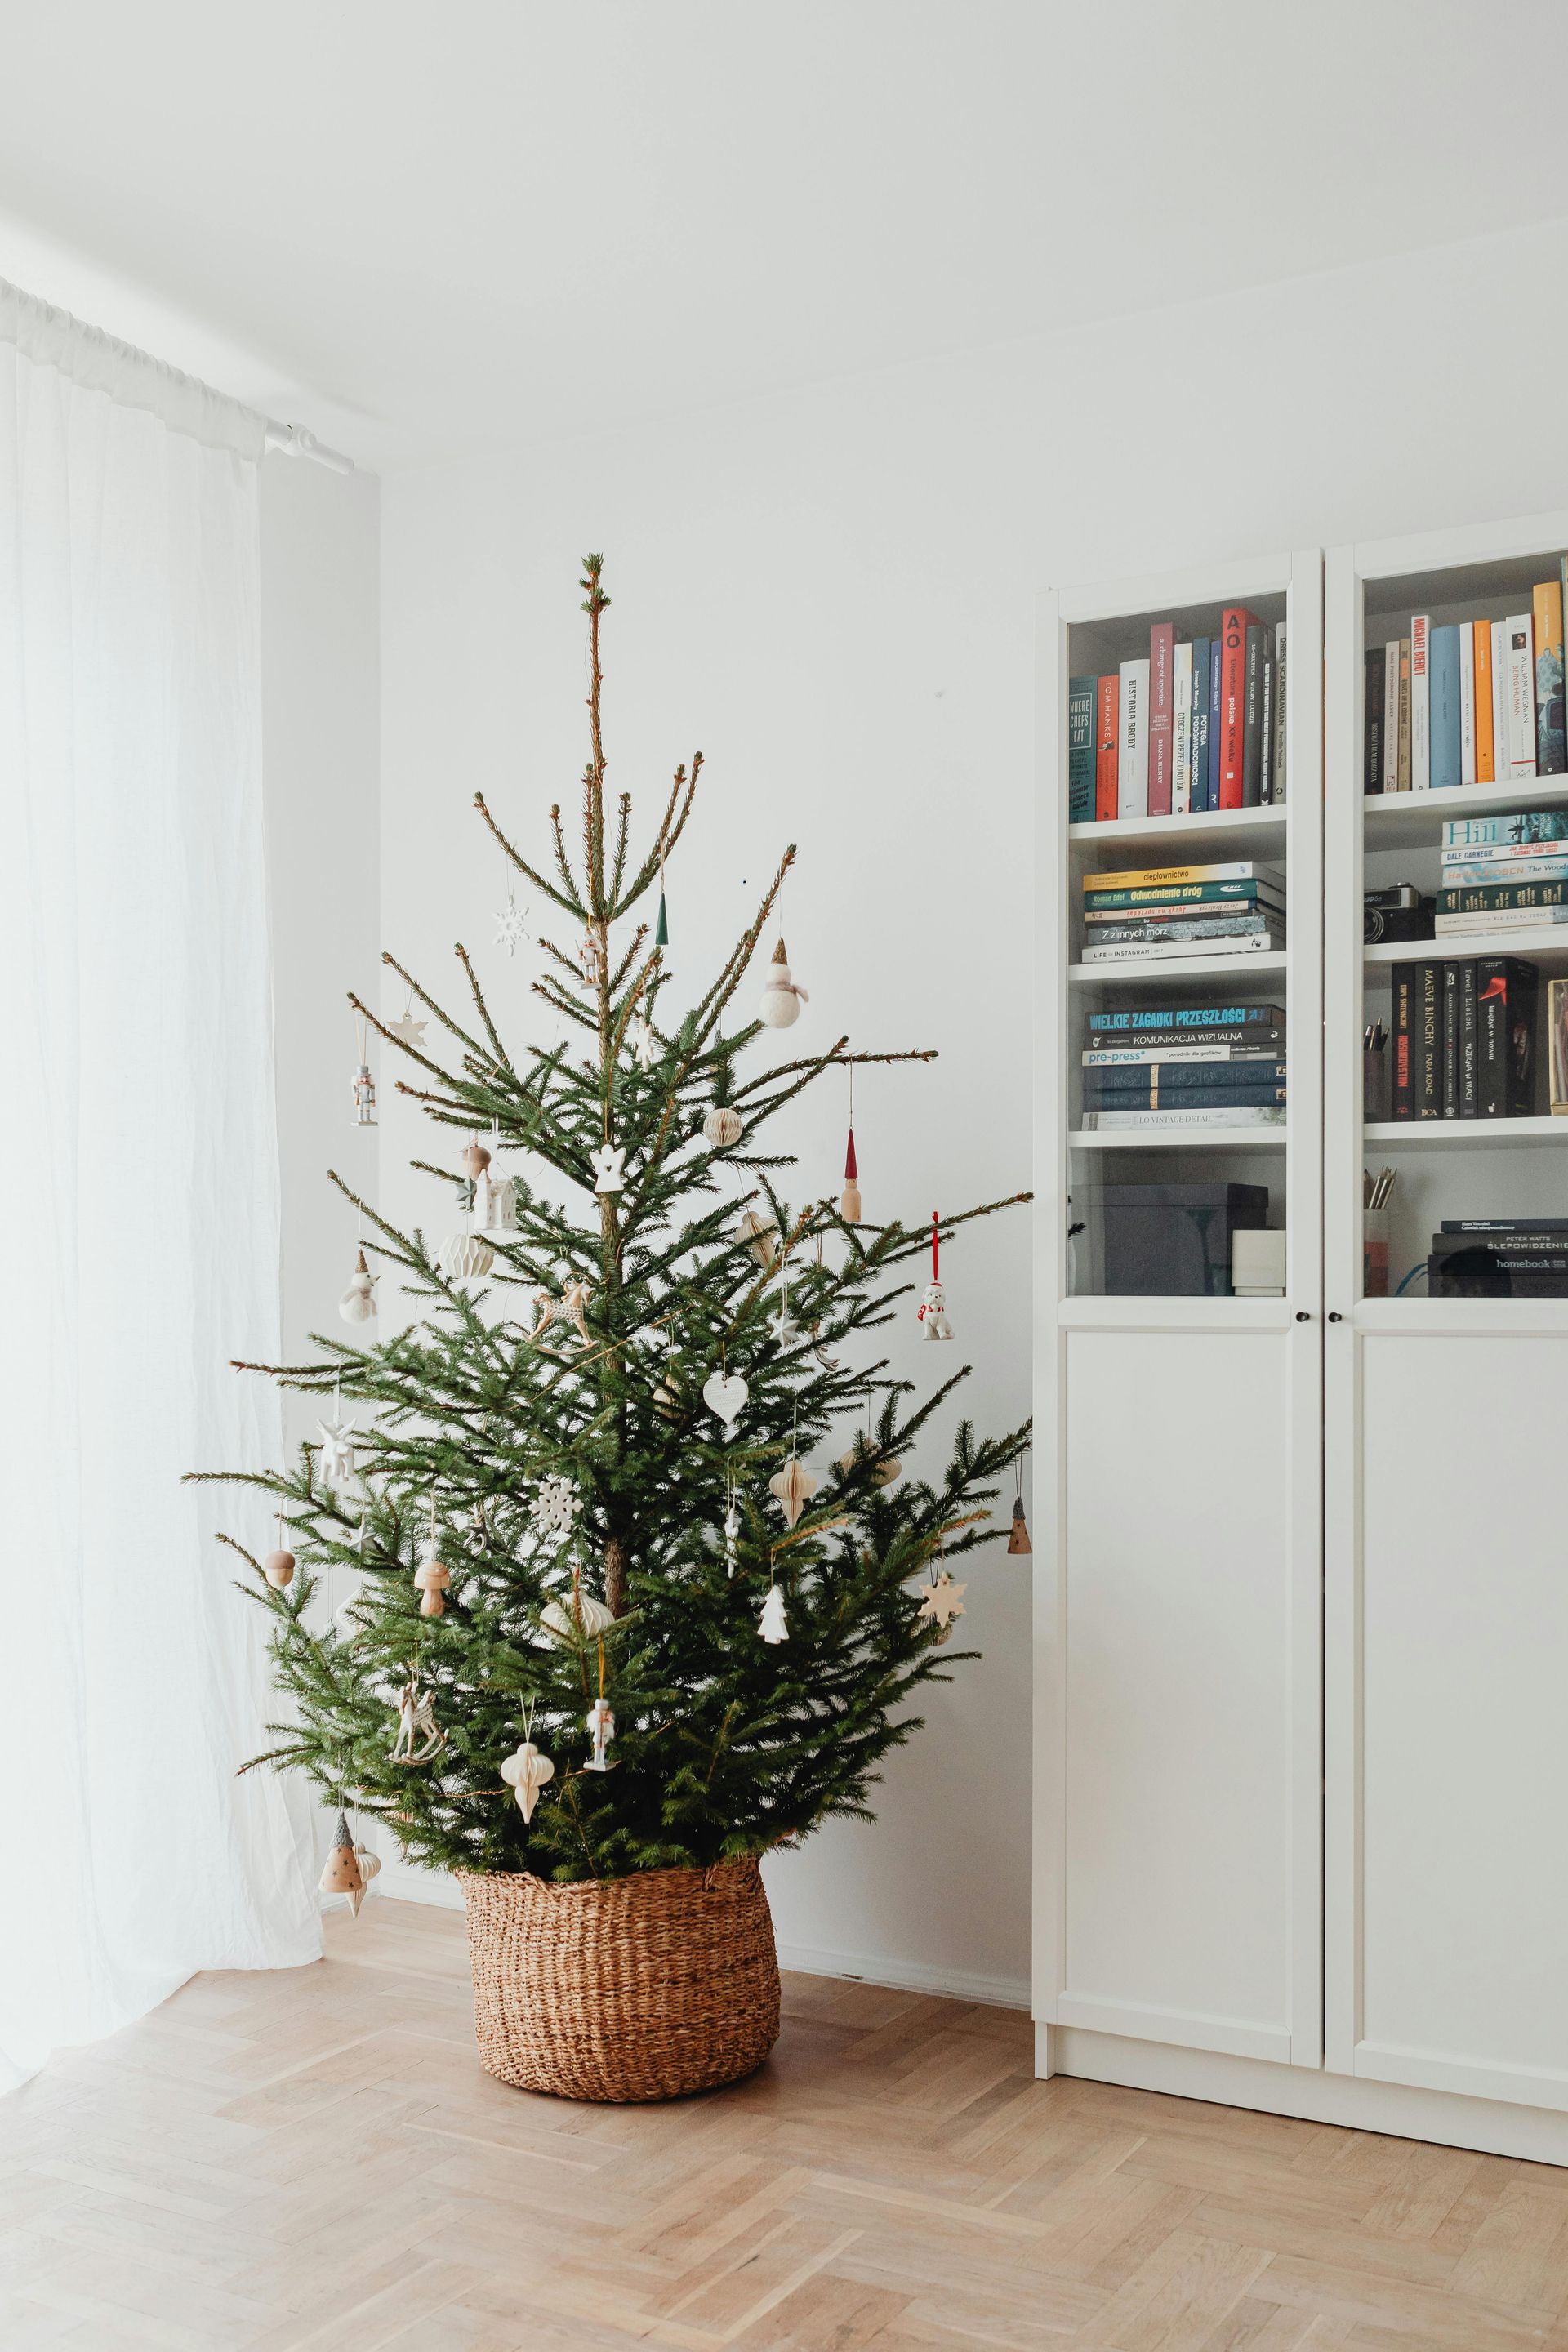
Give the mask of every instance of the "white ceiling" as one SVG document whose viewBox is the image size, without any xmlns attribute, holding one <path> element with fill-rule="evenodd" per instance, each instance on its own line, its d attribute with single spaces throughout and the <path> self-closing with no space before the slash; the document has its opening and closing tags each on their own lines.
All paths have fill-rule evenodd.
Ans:
<svg viewBox="0 0 1568 2352">
<path fill-rule="evenodd" d="M 384 467 L 583 432 L 1555 217 L 1568 210 L 1560 156 L 1568 80 L 1568 6 L 1550 0 L 273 0 L 247 11 L 205 0 L 6 0 L 0 94 L 0 272 Z M 1504 365 L 1529 362 L 1529 321 L 1477 321 Z M 1565 299 L 1558 270 L 1541 299 Z"/>
</svg>

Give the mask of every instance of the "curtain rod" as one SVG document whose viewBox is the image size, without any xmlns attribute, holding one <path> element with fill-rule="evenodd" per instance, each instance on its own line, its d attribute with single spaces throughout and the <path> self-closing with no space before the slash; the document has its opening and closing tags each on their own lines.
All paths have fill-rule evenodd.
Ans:
<svg viewBox="0 0 1568 2352">
<path fill-rule="evenodd" d="M 344 455 L 322 444 L 305 426 L 283 423 L 268 418 L 265 424 L 265 446 L 267 450 L 310 459 L 342 476 L 355 472 L 353 461 Z"/>
</svg>

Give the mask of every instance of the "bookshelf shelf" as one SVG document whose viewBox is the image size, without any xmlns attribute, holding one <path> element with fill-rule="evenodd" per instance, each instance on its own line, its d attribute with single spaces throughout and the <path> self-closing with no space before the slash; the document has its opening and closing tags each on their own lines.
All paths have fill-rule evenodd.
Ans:
<svg viewBox="0 0 1568 2352">
<path fill-rule="evenodd" d="M 1406 1148 L 1452 1147 L 1487 1150 L 1530 1144 L 1549 1146 L 1568 1143 L 1568 1117 L 1545 1117 L 1368 1122 L 1362 1132 L 1367 1146 Z"/>
<path fill-rule="evenodd" d="M 1111 963 L 1074 963 L 1068 967 L 1068 977 L 1072 986 L 1134 985 L 1143 990 L 1171 982 L 1226 980 L 1244 992 L 1250 980 L 1283 974 L 1289 970 L 1288 950 L 1272 950 L 1244 955 L 1144 961 Z"/>
<path fill-rule="evenodd" d="M 1289 1124 L 1271 1128 L 1263 1127 L 1168 1129 L 1139 1131 L 1074 1129 L 1068 1137 L 1071 1149 L 1100 1151 L 1123 1148 L 1138 1150 L 1181 1149 L 1209 1151 L 1244 1150 L 1286 1150 L 1289 1139 Z"/>
<path fill-rule="evenodd" d="M 1068 846 L 1093 852 L 1151 852 L 1138 862 L 1148 863 L 1163 856 L 1202 851 L 1230 858 L 1251 856 L 1274 860 L 1285 855 L 1289 806 L 1283 804 L 1177 815 L 1082 823 L 1068 826 Z M 1108 866 L 1115 861 L 1102 855 L 1093 862 Z"/>
<path fill-rule="evenodd" d="M 1364 963 L 1369 969 L 1414 961 L 1505 957 L 1526 958 L 1550 977 L 1568 972 L 1568 926 L 1547 925 L 1539 929 L 1524 927 L 1489 933 L 1475 932 L 1408 942 L 1382 942 L 1363 948 Z"/>
<path fill-rule="evenodd" d="M 1568 775 L 1558 776 L 1502 787 L 1463 786 L 1427 792 L 1363 795 L 1364 841 L 1369 849 L 1437 847 L 1443 824 L 1449 820 L 1568 805 Z"/>
</svg>

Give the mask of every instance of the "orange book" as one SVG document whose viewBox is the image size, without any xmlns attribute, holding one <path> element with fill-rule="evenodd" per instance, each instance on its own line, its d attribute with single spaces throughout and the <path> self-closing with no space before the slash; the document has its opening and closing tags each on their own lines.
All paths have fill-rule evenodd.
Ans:
<svg viewBox="0 0 1568 2352">
<path fill-rule="evenodd" d="M 1099 677 L 1098 693 L 1096 754 L 1096 822 L 1114 819 L 1118 816 L 1119 767 L 1119 721 L 1120 672 L 1114 672 Z"/>
<path fill-rule="evenodd" d="M 1493 723 L 1493 688 L 1491 649 L 1491 625 L 1485 620 L 1473 625 L 1476 781 L 1479 785 L 1496 782 Z"/>
</svg>

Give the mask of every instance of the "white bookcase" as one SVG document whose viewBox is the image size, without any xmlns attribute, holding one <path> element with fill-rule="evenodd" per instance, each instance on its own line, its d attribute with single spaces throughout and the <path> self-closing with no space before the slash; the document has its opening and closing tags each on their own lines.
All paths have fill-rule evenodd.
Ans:
<svg viewBox="0 0 1568 2352">
<path fill-rule="evenodd" d="M 1217 2053 L 1273 2065 L 1315 2056 L 1320 2047 L 1321 961 L 1321 558 L 1316 551 L 1047 598 L 1042 616 L 1037 1134 L 1038 1459 L 1056 1472 L 1037 1498 L 1037 2016 L 1057 2033 Z M 1222 607 L 1237 603 L 1288 628 L 1287 797 L 1282 806 L 1068 825 L 1066 739 L 1068 679 L 1147 653 L 1152 623 L 1172 619 L 1191 637 L 1218 635 Z M 1090 1006 L 1171 1002 L 1187 1006 L 1278 1003 L 1287 1012 L 1288 1123 L 1282 1128 L 1173 1131 L 1135 1139 L 1083 1127 L 1080 1055 Z M 1268 1186 L 1270 1223 L 1288 1231 L 1286 1297 L 1102 1296 L 1097 1233 L 1106 1187 L 1201 1181 Z M 1085 967 L 1078 946 L 1085 871 L 1253 857 L 1284 868 L 1289 898 L 1283 952 Z"/>
<path fill-rule="evenodd" d="M 1568 1519 L 1557 1489 L 1568 1370 L 1568 1301 L 1363 1297 L 1363 1167 L 1395 1166 L 1390 1286 L 1418 1264 L 1443 1217 L 1568 1213 L 1568 1118 L 1435 1122 L 1363 1118 L 1363 1034 L 1386 1005 L 1395 961 L 1501 951 L 1568 974 L 1568 937 L 1514 931 L 1500 944 L 1363 946 L 1363 887 L 1398 879 L 1434 888 L 1446 817 L 1568 804 L 1568 781 L 1363 797 L 1362 656 L 1426 611 L 1437 623 L 1518 612 L 1568 545 L 1568 514 L 1517 524 L 1261 560 L 1044 599 L 1040 639 L 1037 1024 L 1036 2010 L 1038 2068 L 1568 2163 L 1568 1874 L 1558 1864 L 1568 1791 Z M 1284 807 L 1075 826 L 1068 824 L 1067 681 L 1144 651 L 1156 619 L 1210 635 L 1226 603 L 1289 623 L 1287 799 Z M 1138 1139 L 1081 1127 L 1083 1011 L 1104 1001 L 1222 1001 L 1280 1003 L 1288 1011 L 1289 1118 L 1285 1129 Z M 1113 1182 L 1163 1182 L 1178 1175 L 1268 1184 L 1271 1222 L 1289 1233 L 1284 1299 L 1098 1296 L 1095 1250 L 1068 1237 Z M 1289 908 L 1284 952 L 1226 963 L 1085 969 L 1078 934 L 1084 869 L 1251 856 L 1286 867 Z"/>
</svg>

